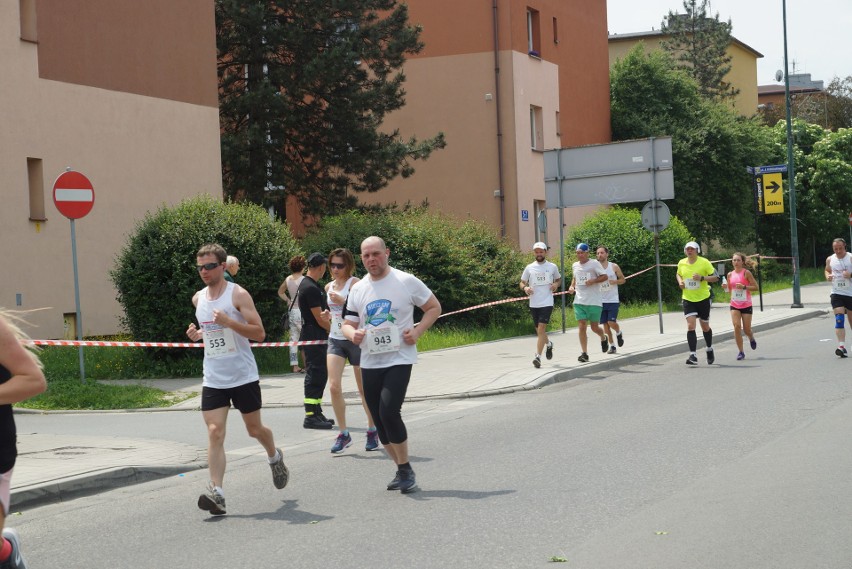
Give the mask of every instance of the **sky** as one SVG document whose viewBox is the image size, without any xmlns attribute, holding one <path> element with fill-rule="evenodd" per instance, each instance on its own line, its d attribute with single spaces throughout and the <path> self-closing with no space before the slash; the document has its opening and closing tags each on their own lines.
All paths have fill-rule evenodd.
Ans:
<svg viewBox="0 0 852 569">
<path fill-rule="evenodd" d="M 852 0 L 786 0 L 787 44 L 790 73 L 810 73 L 812 80 L 823 80 L 826 87 L 836 75 L 841 78 L 852 76 L 852 46 L 847 38 L 852 26 Z M 721 21 L 732 20 L 732 36 L 764 55 L 758 60 L 757 81 L 759 85 L 775 84 L 775 71 L 784 69 L 783 0 L 710 0 L 708 13 L 713 17 L 717 12 Z M 684 13 L 683 0 L 607 0 L 609 34 L 660 30 L 660 24 L 669 11 Z"/>
</svg>

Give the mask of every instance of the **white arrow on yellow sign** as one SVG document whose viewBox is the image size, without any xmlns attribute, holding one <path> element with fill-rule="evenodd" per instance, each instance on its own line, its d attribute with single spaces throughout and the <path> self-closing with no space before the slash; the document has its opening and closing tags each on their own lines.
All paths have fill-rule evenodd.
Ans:
<svg viewBox="0 0 852 569">
<path fill-rule="evenodd" d="M 764 206 L 763 210 L 765 214 L 779 214 L 784 212 L 784 207 L 782 177 L 782 173 L 766 173 L 762 174 L 763 182 L 763 194 Z"/>
</svg>

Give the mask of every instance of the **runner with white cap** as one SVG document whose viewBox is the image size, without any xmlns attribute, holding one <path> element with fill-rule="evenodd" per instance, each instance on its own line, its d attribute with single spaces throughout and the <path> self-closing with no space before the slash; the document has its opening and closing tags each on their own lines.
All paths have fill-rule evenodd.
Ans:
<svg viewBox="0 0 852 569">
<path fill-rule="evenodd" d="M 553 343 L 547 338 L 547 330 L 554 304 L 553 293 L 557 291 L 561 283 L 561 275 L 557 266 L 546 260 L 546 256 L 548 248 L 544 242 L 536 242 L 533 246 L 535 261 L 531 263 L 524 269 L 519 286 L 530 298 L 529 303 L 530 311 L 537 334 L 537 346 L 535 355 L 532 363 L 538 369 L 541 365 L 541 354 L 544 349 L 547 360 L 551 360 L 553 356 Z"/>
<path fill-rule="evenodd" d="M 684 251 L 687 256 L 678 262 L 676 278 L 679 286 L 682 290 L 683 308 L 688 327 L 687 338 L 690 354 L 685 365 L 698 366 L 697 351 L 696 318 L 700 323 L 706 345 L 707 364 L 713 364 L 715 360 L 712 344 L 712 331 L 709 324 L 711 303 L 709 283 L 718 281 L 715 271 L 711 263 L 705 258 L 699 256 L 700 250 L 699 243 L 691 241 L 684 246 Z"/>
</svg>

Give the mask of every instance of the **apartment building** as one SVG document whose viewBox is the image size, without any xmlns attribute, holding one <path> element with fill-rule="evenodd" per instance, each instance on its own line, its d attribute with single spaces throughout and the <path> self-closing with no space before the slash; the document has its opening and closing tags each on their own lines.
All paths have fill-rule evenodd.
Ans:
<svg viewBox="0 0 852 569">
<path fill-rule="evenodd" d="M 448 146 L 432 155 L 428 161 L 416 163 L 416 174 L 410 178 L 394 180 L 386 190 L 359 197 L 364 203 L 419 203 L 427 199 L 432 209 L 464 219 L 473 218 L 488 223 L 526 250 L 537 240 L 559 245 L 559 216 L 557 210 L 546 211 L 547 223 L 541 223 L 540 212 L 544 211 L 543 150 L 611 141 L 606 6 L 605 0 L 408 0 L 411 24 L 420 25 L 425 49 L 405 63 L 406 107 L 390 116 L 386 126 L 423 138 L 443 130 Z M 574 225 L 595 208 L 585 207 L 565 209 L 565 225 Z"/>
<path fill-rule="evenodd" d="M 7 67 L 0 89 L 0 167 L 2 206 L 0 210 L 0 240 L 3 244 L 5 275 L 0 285 L 0 306 L 28 312 L 25 318 L 34 325 L 26 331 L 38 338 L 73 337 L 75 301 L 69 220 L 60 215 L 52 200 L 53 182 L 67 167 L 85 174 L 93 183 L 95 200 L 91 213 L 75 222 L 83 332 L 86 336 L 118 332 L 120 309 L 108 274 L 125 239 L 147 212 L 204 192 L 221 199 L 221 183 L 214 10 L 210 0 L 11 0 L 0 2 L 0 49 Z"/>
</svg>

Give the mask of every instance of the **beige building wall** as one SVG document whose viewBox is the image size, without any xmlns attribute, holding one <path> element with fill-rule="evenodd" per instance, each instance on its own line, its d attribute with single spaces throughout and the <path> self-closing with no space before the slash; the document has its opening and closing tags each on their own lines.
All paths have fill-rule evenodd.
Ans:
<svg viewBox="0 0 852 569">
<path fill-rule="evenodd" d="M 606 5 L 604 0 L 498 0 L 496 13 L 499 39 L 498 61 L 494 64 L 494 3 L 443 0 L 410 0 L 411 22 L 422 26 L 425 50 L 405 63 L 406 106 L 387 118 L 386 129 L 398 128 L 403 136 L 426 138 L 443 131 L 448 145 L 424 162 L 416 162 L 414 177 L 393 180 L 388 188 L 371 195 L 358 195 L 362 203 L 419 203 L 427 198 L 433 210 L 463 219 L 472 218 L 486 222 L 498 231 L 503 224 L 506 236 L 525 250 L 542 238 L 555 247 L 559 241 L 559 211 L 548 211 L 547 234 L 538 234 L 535 220 L 538 209 L 544 207 L 543 150 L 610 141 L 608 62 L 606 40 Z M 539 24 L 536 39 L 538 56 L 528 54 L 527 9 L 536 10 Z M 541 144 L 537 149 L 531 149 L 531 105 L 541 109 Z M 594 208 L 565 209 L 565 219 L 575 224 Z M 500 158 L 502 158 L 502 212 L 500 195 Z M 497 121 L 498 105 L 502 133 L 498 138 Z M 499 90 L 496 84 L 495 65 L 499 67 Z"/>
<path fill-rule="evenodd" d="M 96 26 L 111 31 L 105 37 L 111 42 L 122 36 L 134 40 L 137 51 L 163 43 L 178 51 L 183 43 L 207 43 L 207 48 L 193 52 L 189 59 L 155 60 L 148 70 L 134 61 L 120 62 L 131 47 L 126 44 L 112 53 L 97 42 L 81 49 L 73 43 L 52 43 L 51 30 L 64 21 L 50 10 L 62 10 L 75 3 L 82 12 L 75 21 L 89 22 L 83 0 L 37 3 L 37 41 L 23 41 L 20 6 L 30 4 L 30 0 L 0 2 L 0 51 L 4 54 L 6 80 L 0 82 L 0 166 L 2 206 L 0 210 L 0 238 L 7 261 L 0 287 L 0 307 L 30 311 L 25 318 L 35 326 L 27 331 L 37 338 L 62 338 L 65 334 L 63 314 L 75 312 L 70 222 L 57 211 L 52 200 L 52 183 L 67 166 L 83 173 L 92 181 L 96 198 L 91 214 L 75 222 L 83 330 L 85 336 L 117 333 L 121 311 L 108 274 L 127 236 L 147 212 L 204 192 L 221 198 L 221 183 L 218 112 L 216 105 L 215 44 L 212 3 L 190 0 L 195 24 L 184 26 L 185 36 L 176 40 L 173 28 L 164 29 L 161 36 L 138 37 L 131 30 L 147 29 L 144 13 L 132 10 L 134 17 L 127 19 L 130 0 L 90 3 L 88 7 L 100 11 Z M 67 69 L 60 60 L 76 61 L 88 50 L 99 55 L 102 72 L 123 68 L 124 78 L 117 71 L 108 80 L 98 81 L 99 66 L 78 65 L 74 76 L 58 80 L 43 76 L 47 73 L 61 75 Z M 183 11 L 169 13 L 169 4 L 158 0 L 147 8 L 159 13 L 157 18 L 188 17 Z M 148 80 L 156 66 L 162 67 L 162 89 Z M 196 78 L 182 88 L 170 79 L 183 74 Z M 38 214 L 37 200 L 44 200 L 43 215 Z"/>
<path fill-rule="evenodd" d="M 734 38 L 728 48 L 727 53 L 731 58 L 731 70 L 725 77 L 726 81 L 740 91 L 734 101 L 734 107 L 742 116 L 753 116 L 757 111 L 757 59 L 764 56 Z M 660 31 L 641 34 L 627 34 L 623 36 L 615 35 L 609 37 L 609 56 L 610 68 L 617 61 L 624 58 L 637 44 L 643 43 L 646 51 L 661 50 L 661 43 L 665 39 Z"/>
</svg>

